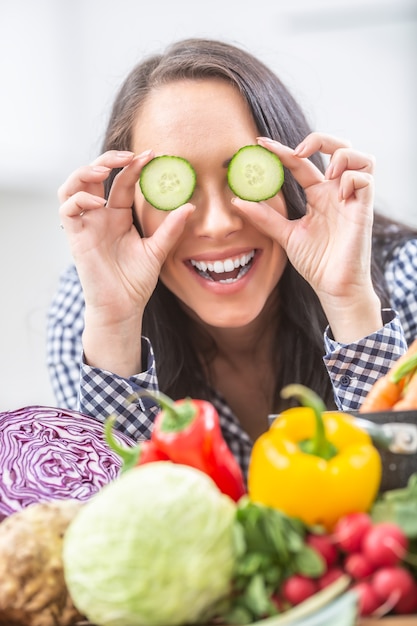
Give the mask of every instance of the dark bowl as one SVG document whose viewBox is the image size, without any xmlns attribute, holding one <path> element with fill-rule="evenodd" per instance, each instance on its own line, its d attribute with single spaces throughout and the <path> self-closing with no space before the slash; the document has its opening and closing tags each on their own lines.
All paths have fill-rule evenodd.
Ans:
<svg viewBox="0 0 417 626">
<path fill-rule="evenodd" d="M 417 453 L 407 454 L 400 454 L 394 453 L 380 447 L 379 450 L 381 456 L 383 468 L 380 490 L 382 492 L 393 489 L 405 487 L 409 478 L 412 474 L 417 472 Z M 368 413 L 360 413 L 356 414 L 358 417 L 366 419 L 380 425 L 390 423 L 404 423 L 417 425 L 417 410 L 411 411 L 392 411 Z"/>
</svg>

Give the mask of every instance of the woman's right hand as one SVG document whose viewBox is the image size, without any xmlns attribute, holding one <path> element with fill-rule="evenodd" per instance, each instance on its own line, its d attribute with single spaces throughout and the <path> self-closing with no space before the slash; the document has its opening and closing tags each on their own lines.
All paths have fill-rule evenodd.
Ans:
<svg viewBox="0 0 417 626">
<path fill-rule="evenodd" d="M 109 151 L 100 156 L 88 166 L 81 167 L 71 174 L 59 190 L 61 224 L 65 231 L 83 289 L 86 306 L 84 349 L 89 363 L 116 372 L 118 366 L 117 347 L 120 343 L 120 356 L 124 361 L 128 343 L 139 343 L 143 311 L 157 283 L 161 268 L 170 249 L 182 233 L 186 220 L 193 207 L 189 204 L 169 213 L 151 237 L 142 239 L 133 223 L 132 207 L 141 170 L 153 156 L 152 150 L 136 156 L 130 152 Z M 104 183 L 114 168 L 122 168 L 114 179 L 107 202 L 104 197 Z M 119 374 L 123 375 L 137 373 L 132 371 L 138 364 L 126 364 L 119 369 Z M 111 340 L 113 347 L 105 345 Z"/>
</svg>

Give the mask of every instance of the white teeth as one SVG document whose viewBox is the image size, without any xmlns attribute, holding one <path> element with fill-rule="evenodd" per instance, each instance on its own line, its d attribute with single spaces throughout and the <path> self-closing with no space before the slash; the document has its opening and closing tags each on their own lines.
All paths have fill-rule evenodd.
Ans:
<svg viewBox="0 0 417 626">
<path fill-rule="evenodd" d="M 232 271 L 240 267 L 245 267 L 251 260 L 254 256 L 254 249 L 251 252 L 240 257 L 233 259 L 230 258 L 223 261 L 219 260 L 212 262 L 208 262 L 191 260 L 191 264 L 198 270 L 201 272 L 205 272 L 207 271 L 214 272 L 219 274 Z"/>
</svg>

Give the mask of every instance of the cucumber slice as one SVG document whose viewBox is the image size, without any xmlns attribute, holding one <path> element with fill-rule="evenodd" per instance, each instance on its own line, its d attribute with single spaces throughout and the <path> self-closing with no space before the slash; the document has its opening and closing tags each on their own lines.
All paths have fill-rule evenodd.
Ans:
<svg viewBox="0 0 417 626">
<path fill-rule="evenodd" d="M 175 209 L 188 201 L 192 195 L 196 184 L 196 176 L 195 171 L 191 164 L 185 159 L 181 157 L 168 155 L 162 155 L 154 158 L 146 164 L 142 170 L 139 182 L 142 193 L 147 201 L 156 208 L 167 211 Z"/>
<path fill-rule="evenodd" d="M 284 169 L 279 157 L 260 145 L 249 145 L 243 147 L 234 154 L 229 164 L 227 176 L 229 186 L 233 192 L 235 194 L 242 199 L 257 202 L 273 197 L 280 189 L 284 181 Z"/>
</svg>

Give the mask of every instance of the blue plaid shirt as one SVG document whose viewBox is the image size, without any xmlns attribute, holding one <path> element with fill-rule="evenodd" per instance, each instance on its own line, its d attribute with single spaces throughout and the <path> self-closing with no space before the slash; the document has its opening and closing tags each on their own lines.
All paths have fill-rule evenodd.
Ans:
<svg viewBox="0 0 417 626">
<path fill-rule="evenodd" d="M 82 360 L 82 334 L 84 322 L 84 298 L 75 268 L 70 266 L 62 275 L 59 286 L 48 313 L 47 343 L 47 363 L 58 406 L 77 410 L 103 419 L 110 414 L 117 414 L 117 428 L 135 440 L 149 438 L 158 408 L 152 400 L 139 398 L 139 392 L 159 390 L 152 346 L 146 338 L 142 339 L 143 354 L 147 357 L 147 370 L 127 379 L 116 376 L 112 373 L 88 366 Z M 366 394 L 377 379 L 387 371 L 417 335 L 417 240 L 411 240 L 396 249 L 385 269 L 385 274 L 390 293 L 392 308 L 383 311 L 384 326 L 377 332 L 351 345 L 340 344 L 331 339 L 328 328 L 324 335 L 323 359 L 333 386 L 336 403 L 341 410 L 357 410 Z M 213 390 L 212 402 L 217 408 L 224 437 L 246 474 L 253 442 L 241 426 L 238 420 L 222 397 Z"/>
</svg>

